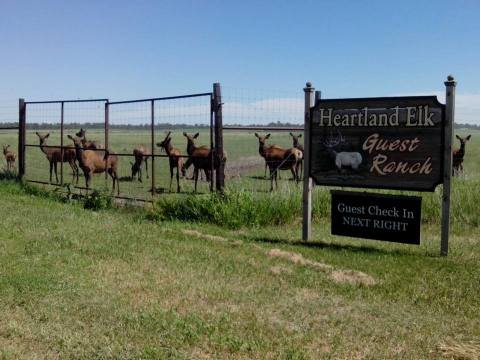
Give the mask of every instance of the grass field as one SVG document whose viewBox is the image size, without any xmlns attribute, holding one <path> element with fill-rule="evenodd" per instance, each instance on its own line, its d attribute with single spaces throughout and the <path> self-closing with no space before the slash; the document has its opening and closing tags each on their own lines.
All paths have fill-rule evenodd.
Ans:
<svg viewBox="0 0 480 360">
<path fill-rule="evenodd" d="M 307 244 L 298 241 L 301 225 L 297 217 L 286 225 L 243 227 L 235 231 L 208 224 L 171 221 L 155 222 L 148 220 L 143 209 L 135 208 L 114 209 L 96 212 L 83 209 L 78 202 L 63 203 L 10 182 L 0 182 L 0 359 L 322 359 L 478 359 L 480 355 L 480 236 L 478 203 L 480 199 L 480 132 L 472 132 L 465 161 L 466 175 L 453 181 L 452 232 L 449 257 L 439 257 L 438 206 L 441 192 L 423 195 L 422 244 L 417 246 L 336 237 L 329 235 L 328 204 L 316 204 L 313 241 Z M 257 155 L 256 140 L 252 134 L 227 133 L 230 159 Z M 120 132 L 111 136 L 112 147 L 116 152 L 142 141 L 144 134 L 130 135 Z M 29 149 L 32 165 L 38 165 L 38 176 L 46 176 L 47 161 L 38 149 Z M 174 144 L 181 149 L 186 145 L 180 134 L 175 134 Z M 316 189 L 316 199 L 326 199 L 326 190 Z M 298 192 L 284 179 L 283 190 Z M 128 173 L 128 163 L 122 163 L 122 177 Z M 284 133 L 276 143 L 289 141 Z M 137 185 L 122 181 L 122 188 Z M 191 189 L 191 182 L 184 181 L 186 189 Z M 0 142 L 7 137 L 3 132 Z"/>
</svg>

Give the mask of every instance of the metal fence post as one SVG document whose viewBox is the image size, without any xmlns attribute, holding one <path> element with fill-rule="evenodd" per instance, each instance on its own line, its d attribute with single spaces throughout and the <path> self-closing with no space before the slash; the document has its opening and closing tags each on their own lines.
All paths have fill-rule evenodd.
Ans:
<svg viewBox="0 0 480 360">
<path fill-rule="evenodd" d="M 314 89 L 309 81 L 304 89 L 305 95 L 304 126 L 304 135 L 305 139 L 304 144 L 304 168 L 303 191 L 303 212 L 302 241 L 309 241 L 311 238 L 312 202 L 312 197 L 313 181 L 310 175 L 310 142 L 311 138 L 310 129 L 310 114 L 313 100 Z"/>
<path fill-rule="evenodd" d="M 211 148 L 210 155 L 210 192 L 213 192 L 214 188 L 215 175 L 215 157 L 214 159 L 215 153 L 214 131 L 214 106 L 213 93 L 210 97 L 210 150 Z"/>
<path fill-rule="evenodd" d="M 154 111 L 154 100 L 151 100 L 151 151 L 152 155 L 151 168 L 151 176 L 152 196 L 152 200 L 153 200 L 155 193 L 155 132 Z"/>
<path fill-rule="evenodd" d="M 106 151 L 109 151 L 109 100 L 107 99 L 105 103 L 104 122 L 104 137 L 105 147 Z M 108 157 L 105 156 L 105 180 L 109 179 L 108 178 L 108 173 L 107 169 L 108 163 Z"/>
<path fill-rule="evenodd" d="M 19 155 L 18 176 L 19 180 L 23 180 L 25 173 L 25 158 L 26 128 L 26 106 L 24 98 L 19 98 L 19 118 L 18 151 Z"/>
<path fill-rule="evenodd" d="M 62 100 L 61 105 L 61 119 L 60 123 L 61 127 L 60 132 L 61 140 L 60 138 L 61 158 L 60 164 L 61 176 L 60 185 L 63 186 L 64 184 L 64 176 L 63 172 L 64 166 L 63 167 L 64 161 L 64 103 Z M 55 165 L 55 172 L 56 170 L 56 163 Z"/>
<path fill-rule="evenodd" d="M 223 128 L 222 109 L 221 90 L 220 83 L 214 83 L 213 88 L 213 93 L 214 97 L 213 102 L 215 114 L 215 148 L 216 156 L 219 162 L 216 172 L 216 189 L 219 193 L 224 191 L 224 174 L 223 147 Z"/>
<path fill-rule="evenodd" d="M 444 148 L 444 167 L 443 182 L 442 205 L 441 245 L 441 249 L 440 254 L 444 256 L 448 255 L 448 245 L 450 221 L 450 197 L 451 187 L 452 165 L 452 146 L 453 130 L 455 114 L 455 92 L 456 82 L 453 76 L 449 75 L 445 83 L 446 89 L 445 129 Z"/>
</svg>

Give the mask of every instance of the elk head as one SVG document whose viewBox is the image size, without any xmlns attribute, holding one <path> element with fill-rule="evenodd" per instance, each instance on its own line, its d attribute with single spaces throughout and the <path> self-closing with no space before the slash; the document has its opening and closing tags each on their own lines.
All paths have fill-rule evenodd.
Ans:
<svg viewBox="0 0 480 360">
<path fill-rule="evenodd" d="M 294 135 L 294 134 L 290 132 L 291 133 L 289 133 L 293 140 L 293 143 L 294 147 L 298 146 L 299 144 L 299 138 L 303 137 L 302 136 L 302 134 Z"/>
<path fill-rule="evenodd" d="M 171 140 L 171 136 L 170 138 L 171 131 L 169 131 L 162 142 L 157 143 L 157 146 L 161 148 L 162 149 L 167 149 L 169 147 Z M 186 135 L 187 137 L 188 139 L 188 135 Z M 184 135 L 186 134 L 185 132 Z"/>
<path fill-rule="evenodd" d="M 40 141 L 40 145 L 42 145 L 46 144 L 46 139 L 51 135 L 48 133 L 45 135 L 41 135 L 40 133 L 36 132 L 36 134 L 38 137 Z"/>
<path fill-rule="evenodd" d="M 84 138 L 86 134 L 86 129 L 85 131 L 82 127 L 75 135 L 80 138 Z"/>
<path fill-rule="evenodd" d="M 460 142 L 461 146 L 464 147 L 466 142 L 470 140 L 471 136 L 472 135 L 469 135 L 463 138 L 458 135 L 456 135 L 456 137 Z"/>
<path fill-rule="evenodd" d="M 67 135 L 68 138 L 73 141 L 75 147 L 78 148 L 76 147 L 81 147 L 82 145 L 82 138 L 81 140 L 78 136 L 76 137 L 72 137 L 71 135 Z"/>
<path fill-rule="evenodd" d="M 4 155 L 6 155 L 8 151 L 8 147 L 9 149 L 10 145 L 3 145 L 3 151 Z"/>
<path fill-rule="evenodd" d="M 257 135 L 259 134 L 255 132 L 254 136 L 255 135 L 258 139 L 259 143 L 259 145 L 264 146 L 266 144 L 266 140 L 270 138 L 271 134 L 269 132 L 267 135 L 263 136 Z"/>
<path fill-rule="evenodd" d="M 192 135 L 190 135 L 185 132 L 183 132 L 183 134 L 187 139 L 187 152 L 190 153 L 190 152 L 195 145 L 195 139 L 198 138 L 199 134 L 198 131 L 196 134 Z"/>
</svg>

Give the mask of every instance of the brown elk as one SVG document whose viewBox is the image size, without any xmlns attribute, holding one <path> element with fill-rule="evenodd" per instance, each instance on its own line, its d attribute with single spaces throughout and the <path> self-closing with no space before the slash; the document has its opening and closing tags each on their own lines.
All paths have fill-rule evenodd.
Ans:
<svg viewBox="0 0 480 360">
<path fill-rule="evenodd" d="M 299 176 L 301 177 L 303 173 L 303 160 L 304 148 L 302 144 L 300 144 L 299 140 L 302 136 L 302 134 L 294 135 L 294 134 L 290 132 L 290 136 L 292 137 L 293 143 L 293 147 L 296 148 L 301 151 L 302 155 L 302 160 L 299 164 Z"/>
<path fill-rule="evenodd" d="M 211 174 L 212 164 L 212 157 L 213 159 L 213 168 L 217 170 L 221 162 L 225 165 L 227 159 L 226 152 L 223 152 L 222 157 L 216 155 L 215 150 L 212 150 L 206 146 L 202 146 L 198 147 L 195 144 L 195 139 L 199 136 L 199 132 L 194 135 L 188 135 L 185 131 L 183 134 L 187 139 L 187 153 L 189 157 L 185 164 L 182 167 L 182 173 L 185 177 L 186 170 L 190 164 L 194 165 L 195 193 L 197 190 L 197 185 L 199 172 L 202 168 L 204 170 L 208 180 L 210 180 L 210 176 L 214 176 Z"/>
<path fill-rule="evenodd" d="M 259 153 L 262 154 L 269 168 L 270 173 L 271 187 L 270 191 L 273 191 L 273 182 L 278 189 L 277 179 L 279 170 L 291 170 L 293 177 L 298 184 L 299 179 L 298 174 L 299 163 L 302 159 L 302 155 L 301 151 L 295 148 L 285 149 L 279 147 L 275 145 L 266 146 L 265 141 L 267 137 L 258 135 L 256 132 L 255 135 L 259 141 Z"/>
<path fill-rule="evenodd" d="M 68 138 L 72 140 L 74 144 L 76 156 L 80 167 L 83 171 L 85 177 L 87 193 L 90 188 L 93 174 L 106 172 L 111 176 L 113 183 L 112 192 L 115 192 L 115 185 L 117 185 L 117 194 L 120 195 L 118 173 L 118 156 L 106 150 L 101 151 L 87 150 L 83 149 L 82 140 L 78 137 L 73 137 L 68 134 Z"/>
<path fill-rule="evenodd" d="M 75 135 L 81 139 L 81 142 L 84 149 L 94 150 L 97 149 L 104 149 L 104 146 L 100 143 L 97 141 L 88 141 L 86 138 L 86 129 L 85 131 L 82 127 L 80 130 L 80 131 L 75 134 Z"/>
<path fill-rule="evenodd" d="M 148 169 L 148 159 L 151 155 L 151 151 L 142 145 L 137 145 L 133 150 L 133 154 L 135 161 L 131 166 L 132 176 L 131 175 L 132 181 L 138 174 L 138 180 L 142 183 L 142 166 L 145 162 L 146 174 L 147 179 L 149 178 Z"/>
<path fill-rule="evenodd" d="M 50 168 L 49 167 L 50 175 L 50 184 L 52 181 L 52 176 L 53 170 L 55 173 L 56 181 L 58 184 L 57 164 L 60 162 L 68 162 L 72 170 L 73 176 L 72 182 L 75 181 L 75 184 L 78 184 L 79 171 L 78 167 L 76 163 L 76 157 L 75 150 L 71 149 L 63 149 L 63 160 L 62 157 L 62 151 L 60 147 L 51 147 L 47 145 L 47 138 L 51 135 L 48 133 L 45 135 L 41 135 L 40 133 L 36 132 L 40 142 L 40 147 L 42 151 L 46 156 L 49 162 Z"/>
<path fill-rule="evenodd" d="M 162 142 L 157 143 L 157 146 L 163 149 L 168 156 L 169 160 L 170 176 L 171 178 L 169 190 L 171 192 L 172 183 L 173 181 L 174 170 L 176 167 L 177 192 L 180 192 L 179 174 L 182 169 L 183 163 L 183 159 L 181 156 L 181 152 L 177 149 L 172 146 L 171 142 L 171 138 L 170 136 L 171 132 L 169 131 L 165 138 Z"/>
<path fill-rule="evenodd" d="M 270 138 L 271 134 L 270 133 L 264 136 L 261 136 L 257 134 L 259 133 L 255 133 L 255 136 L 259 139 L 259 143 L 264 145 L 260 145 L 259 148 L 259 155 L 265 159 L 264 177 L 266 180 L 267 176 L 267 168 L 268 166 L 267 161 L 265 157 L 265 150 L 270 147 L 270 145 L 266 145 L 266 140 Z"/>
<path fill-rule="evenodd" d="M 10 150 L 9 149 L 10 145 L 3 145 L 3 153 L 7 162 L 7 170 L 12 171 L 10 170 L 14 170 L 15 166 L 16 155 L 14 151 Z"/>
<path fill-rule="evenodd" d="M 470 140 L 471 136 L 472 135 L 469 135 L 464 138 L 463 138 L 456 134 L 456 138 L 460 141 L 460 148 L 453 151 L 452 158 L 452 175 L 457 175 L 461 173 L 463 173 L 463 163 L 465 152 L 465 148 L 466 142 Z"/>
</svg>

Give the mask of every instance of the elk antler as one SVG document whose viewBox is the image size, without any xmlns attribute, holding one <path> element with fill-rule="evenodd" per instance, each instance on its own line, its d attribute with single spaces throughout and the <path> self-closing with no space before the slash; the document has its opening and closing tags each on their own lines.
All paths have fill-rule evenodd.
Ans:
<svg viewBox="0 0 480 360">
<path fill-rule="evenodd" d="M 338 134 L 335 138 L 331 132 L 330 132 L 329 136 L 323 139 L 322 143 L 325 147 L 330 148 L 332 148 L 340 144 L 345 142 L 345 138 L 342 135 L 339 130 L 337 130 L 337 134 Z"/>
</svg>

